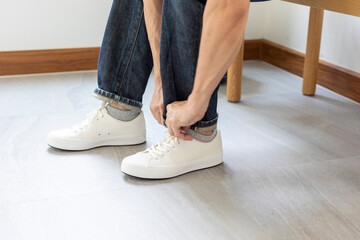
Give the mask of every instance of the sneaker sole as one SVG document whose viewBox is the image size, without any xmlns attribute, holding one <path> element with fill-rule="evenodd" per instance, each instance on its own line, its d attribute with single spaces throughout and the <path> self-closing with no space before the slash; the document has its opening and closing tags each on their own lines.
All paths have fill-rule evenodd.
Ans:
<svg viewBox="0 0 360 240">
<path fill-rule="evenodd" d="M 146 179 L 164 179 L 176 177 L 194 171 L 212 167 L 219 165 L 223 162 L 223 152 L 217 154 L 192 161 L 189 162 L 180 166 L 152 167 L 147 167 L 132 165 L 126 165 L 128 166 L 122 164 L 121 169 L 125 174 L 135 177 Z"/>
<path fill-rule="evenodd" d="M 47 144 L 52 147 L 57 149 L 75 151 L 87 150 L 98 147 L 109 146 L 118 146 L 135 145 L 143 143 L 146 141 L 146 132 L 142 132 L 144 133 L 134 135 L 130 135 L 117 137 L 105 138 L 94 141 L 78 140 L 66 139 L 47 137 Z"/>
</svg>

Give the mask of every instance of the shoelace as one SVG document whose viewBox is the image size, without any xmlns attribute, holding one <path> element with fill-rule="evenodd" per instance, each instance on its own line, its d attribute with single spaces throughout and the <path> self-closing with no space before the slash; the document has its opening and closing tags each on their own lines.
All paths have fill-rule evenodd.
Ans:
<svg viewBox="0 0 360 240">
<path fill-rule="evenodd" d="M 157 159 L 160 157 L 164 156 L 165 153 L 170 151 L 168 150 L 175 148 L 175 144 L 179 144 L 180 143 L 179 139 L 178 139 L 175 137 L 169 135 L 164 138 L 158 143 L 152 146 L 146 150 L 144 151 L 150 153 L 153 158 Z"/>
<path fill-rule="evenodd" d="M 102 118 L 104 115 L 103 111 L 106 110 L 104 104 L 102 104 L 98 109 L 94 110 L 88 114 L 88 117 L 84 120 L 72 127 L 72 130 L 75 131 L 81 130 L 88 127 L 92 122 L 96 119 Z"/>
</svg>

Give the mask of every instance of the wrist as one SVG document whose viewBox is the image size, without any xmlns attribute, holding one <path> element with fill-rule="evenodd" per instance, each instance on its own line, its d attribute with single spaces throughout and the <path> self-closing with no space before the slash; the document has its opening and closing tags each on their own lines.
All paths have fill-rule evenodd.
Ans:
<svg viewBox="0 0 360 240">
<path fill-rule="evenodd" d="M 162 87 L 161 76 L 156 74 L 155 74 L 154 78 L 155 88 L 161 88 Z"/>
<path fill-rule="evenodd" d="M 207 107 L 209 103 L 211 95 L 209 97 L 207 93 L 194 92 L 194 91 L 189 95 L 188 99 L 189 105 L 194 106 L 199 106 L 197 107 L 206 106 L 207 109 Z"/>
</svg>

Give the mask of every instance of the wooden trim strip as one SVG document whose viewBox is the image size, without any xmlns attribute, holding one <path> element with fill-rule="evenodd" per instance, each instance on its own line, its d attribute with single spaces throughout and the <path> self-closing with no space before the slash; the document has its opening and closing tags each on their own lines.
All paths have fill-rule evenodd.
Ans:
<svg viewBox="0 0 360 240">
<path fill-rule="evenodd" d="M 100 47 L 95 47 L 93 48 L 85 48 L 65 49 L 43 50 L 19 51 L 14 51 L 0 52 L 0 76 L 5 75 L 9 75 L 30 74 L 39 73 L 62 72 L 68 71 L 91 70 L 97 69 L 97 63 Z"/>
<path fill-rule="evenodd" d="M 355 72 L 335 65 L 324 61 L 320 61 L 318 79 L 318 84 L 335 92 L 341 95 L 360 103 L 360 73 Z"/>
<path fill-rule="evenodd" d="M 73 71 L 86 70 L 96 70 L 100 47 L 94 47 L 92 48 L 60 49 L 50 50 L 18 51 L 0 52 L 0 76 L 5 75 L 11 75 Z M 262 60 L 301 77 L 303 76 L 304 60 L 304 54 L 283 46 L 264 39 L 259 39 L 255 40 L 245 40 L 244 60 Z M 360 74 L 344 68 L 320 60 L 318 79 L 317 83 L 331 90 L 360 103 Z"/>
<path fill-rule="evenodd" d="M 289 48 L 283 46 L 273 42 L 267 40 L 263 40 L 261 48 L 261 57 L 260 59 L 271 64 L 294 74 L 302 77 L 303 73 L 304 63 L 304 54 Z"/>
<path fill-rule="evenodd" d="M 317 83 L 318 84 L 348 98 L 360 103 L 360 73 L 355 72 L 333 64 L 324 61 L 320 61 Z M 303 77 L 303 73 L 305 56 L 304 54 L 286 47 L 280 45 L 263 39 L 261 49 L 261 60 L 269 63 L 298 76 Z"/>
<path fill-rule="evenodd" d="M 245 40 L 244 49 L 244 60 L 258 60 L 261 58 L 260 53 L 261 55 L 261 47 L 263 40 L 261 39 L 256 39 L 254 40 Z"/>
<path fill-rule="evenodd" d="M 0 76 L 9 75 L 18 75 L 25 74 L 44 73 L 61 72 L 85 70 L 97 70 L 97 64 L 100 48 L 98 47 L 94 47 L 92 48 L 57 49 L 49 50 L 12 51 L 0 52 Z M 246 60 L 254 60 L 260 58 L 260 49 L 262 40 L 247 40 L 245 47 L 246 54 L 244 56 Z"/>
</svg>

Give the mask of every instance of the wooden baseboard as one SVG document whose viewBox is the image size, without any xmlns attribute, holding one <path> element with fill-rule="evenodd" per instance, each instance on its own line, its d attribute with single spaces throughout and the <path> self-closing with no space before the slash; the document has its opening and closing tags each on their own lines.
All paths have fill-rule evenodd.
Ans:
<svg viewBox="0 0 360 240">
<path fill-rule="evenodd" d="M 95 70 L 97 67 L 97 63 L 100 47 L 94 47 L 92 48 L 60 49 L 50 50 L 18 51 L 4 52 L 0 52 L 0 76 L 5 75 L 12 75 L 41 73 L 60 72 L 86 70 Z M 254 40 L 245 40 L 244 60 L 262 60 L 301 77 L 303 73 L 305 55 L 299 52 L 264 39 L 258 39 Z M 326 62 L 320 61 L 318 80 L 318 84 L 360 103 L 360 74 Z"/>
<path fill-rule="evenodd" d="M 42 73 L 63 72 L 85 70 L 97 70 L 97 64 L 100 48 L 98 47 L 94 47 L 92 48 L 57 49 L 49 50 L 12 51 L 0 52 L 0 76 Z M 245 46 L 245 60 L 253 60 L 260 59 L 260 49 L 262 40 L 247 40 Z"/>
<path fill-rule="evenodd" d="M 40 73 L 61 72 L 85 70 L 92 70 L 97 69 L 97 61 L 100 49 L 98 46 L 93 48 L 85 48 L 65 49 L 43 50 L 19 51 L 0 52 L 0 76 L 5 75 L 10 75 L 29 74 Z"/>
<path fill-rule="evenodd" d="M 360 73 L 355 72 L 335 65 L 324 61 L 320 61 L 319 71 L 317 83 L 322 86 L 331 90 L 341 95 L 360 103 Z"/>
<path fill-rule="evenodd" d="M 261 59 L 261 48 L 263 40 L 261 39 L 257 39 L 255 40 L 245 40 L 244 51 L 244 60 L 257 60 Z"/>
<path fill-rule="evenodd" d="M 324 61 L 320 61 L 319 71 L 318 75 L 317 84 L 329 89 L 341 95 L 360 103 L 360 73 L 355 72 Z M 296 75 L 303 77 L 303 71 L 305 58 L 304 54 L 299 52 L 267 40 L 263 40 L 261 46 L 261 57 L 260 59 Z"/>
<path fill-rule="evenodd" d="M 302 77 L 304 65 L 304 54 L 275 43 L 263 39 L 261 47 L 261 56 L 260 60 L 262 60 L 289 72 Z"/>
</svg>

